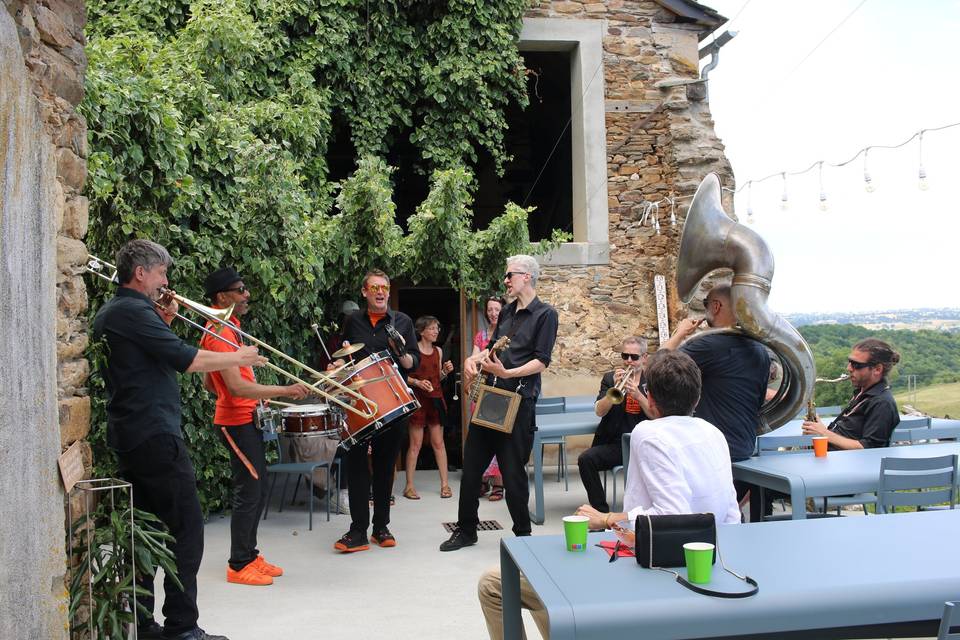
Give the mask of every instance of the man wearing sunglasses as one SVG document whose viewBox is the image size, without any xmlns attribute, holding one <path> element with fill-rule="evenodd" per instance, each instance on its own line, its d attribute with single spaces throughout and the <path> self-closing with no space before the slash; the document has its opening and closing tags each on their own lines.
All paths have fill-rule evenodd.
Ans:
<svg viewBox="0 0 960 640">
<path fill-rule="evenodd" d="M 622 368 L 603 374 L 595 406 L 595 414 L 601 418 L 590 448 L 580 454 L 578 461 L 579 472 L 591 506 L 601 512 L 609 512 L 609 506 L 606 500 L 606 493 L 599 474 L 622 464 L 622 434 L 631 432 L 638 422 L 646 418 L 647 400 L 644 391 L 645 387 L 644 370 L 647 359 L 647 340 L 632 335 L 623 340 L 621 347 Z M 629 375 L 629 379 L 623 384 L 623 402 L 614 404 L 608 396 L 608 392 L 623 381 L 624 377 Z"/>
<path fill-rule="evenodd" d="M 848 357 L 847 372 L 855 392 L 852 399 L 837 418 L 827 427 L 818 418 L 816 422 L 805 421 L 802 426 L 803 434 L 827 437 L 830 449 L 856 449 L 882 447 L 888 446 L 892 432 L 900 422 L 899 413 L 886 376 L 901 356 L 885 342 L 878 339 L 869 338 L 856 343 Z"/>
</svg>

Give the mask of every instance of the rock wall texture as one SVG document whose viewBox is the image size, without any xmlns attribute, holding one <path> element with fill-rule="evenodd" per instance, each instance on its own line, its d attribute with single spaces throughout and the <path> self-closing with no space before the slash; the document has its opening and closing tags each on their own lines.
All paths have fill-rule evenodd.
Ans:
<svg viewBox="0 0 960 640">
<path fill-rule="evenodd" d="M 0 583 L 0 638 L 67 638 L 67 612 L 64 499 L 56 461 L 63 448 L 80 439 L 89 466 L 89 448 L 83 440 L 89 431 L 89 398 L 85 387 L 88 369 L 83 353 L 86 346 L 86 289 L 79 273 L 87 255 L 82 239 L 87 229 L 87 201 L 80 195 L 86 176 L 86 124 L 75 110 L 83 96 L 85 10 L 83 0 L 3 0 L 0 4 L 0 364 L 4 372 L 0 401 L 0 481 L 5 489 L 0 494 L 0 541 Z"/>
<path fill-rule="evenodd" d="M 647 336 L 652 351 L 659 343 L 653 280 L 656 273 L 666 276 L 671 325 L 686 314 L 686 307 L 678 301 L 673 283 L 682 219 L 696 186 L 709 171 L 718 172 L 725 184 L 732 184 L 732 170 L 715 133 L 702 85 L 689 83 L 699 78 L 698 57 L 700 26 L 682 21 L 655 1 L 608 0 L 604 2 L 569 0 L 540 0 L 526 16 L 604 21 L 606 32 L 603 42 L 606 119 L 610 260 L 607 266 L 545 267 L 539 288 L 540 295 L 554 304 L 560 312 L 560 328 L 553 361 L 544 376 L 544 395 L 596 393 L 601 373 L 618 365 L 620 340 L 627 335 Z M 671 205 L 659 204 L 660 233 L 640 222 L 647 203 L 673 197 L 688 197 L 676 203 L 677 226 L 670 226 Z"/>
</svg>

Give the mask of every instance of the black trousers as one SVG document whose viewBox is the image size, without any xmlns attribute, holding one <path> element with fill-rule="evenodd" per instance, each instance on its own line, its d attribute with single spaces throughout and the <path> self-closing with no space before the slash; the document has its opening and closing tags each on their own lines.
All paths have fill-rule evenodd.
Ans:
<svg viewBox="0 0 960 640">
<path fill-rule="evenodd" d="M 373 517 L 373 531 L 377 532 L 387 527 L 390 520 L 390 498 L 393 488 L 393 474 L 400 448 L 402 438 L 407 429 L 408 419 L 405 417 L 393 422 L 370 440 L 372 467 L 368 469 L 366 444 L 354 445 L 346 454 L 348 489 L 351 520 L 351 531 L 359 532 L 365 535 L 371 521 L 368 500 L 372 488 L 374 506 Z"/>
<path fill-rule="evenodd" d="M 531 452 L 535 428 L 535 399 L 523 399 L 520 404 L 512 433 L 508 434 L 477 425 L 471 425 L 464 447 L 463 471 L 459 496 L 458 527 L 467 534 L 475 534 L 479 523 L 478 513 L 482 476 L 492 457 L 496 455 L 503 479 L 507 506 L 513 521 L 513 531 L 515 535 L 528 535 L 532 532 L 528 506 L 529 485 L 525 467 Z"/>
<path fill-rule="evenodd" d="M 610 511 L 606 498 L 606 492 L 601 481 L 600 472 L 610 470 L 614 467 L 622 464 L 622 446 L 619 442 L 615 444 L 603 444 L 591 447 L 580 454 L 578 461 L 580 476 L 587 494 L 589 504 L 599 511 L 606 513 Z"/>
<path fill-rule="evenodd" d="M 257 547 L 257 535 L 260 518 L 266 503 L 267 493 L 265 447 L 261 431 L 251 423 L 243 425 L 225 427 L 239 449 L 250 462 L 258 473 L 259 479 L 254 478 L 226 440 L 220 425 L 215 425 L 219 437 L 229 452 L 232 476 L 231 548 L 228 563 L 231 569 L 238 571 L 257 558 L 259 551 Z"/>
<path fill-rule="evenodd" d="M 121 476 L 133 484 L 133 499 L 135 507 L 156 515 L 167 527 L 176 540 L 171 549 L 175 557 L 178 577 L 183 586 L 182 590 L 176 587 L 170 576 L 165 576 L 164 583 L 165 598 L 163 608 L 165 634 L 172 635 L 196 629 L 198 619 L 197 596 L 197 575 L 203 552 L 203 519 L 197 489 L 195 472 L 183 440 L 173 435 L 161 434 L 150 438 L 131 451 L 118 453 Z M 152 595 L 137 599 L 149 612 L 154 610 L 154 576 L 142 576 L 137 582 Z M 138 618 L 138 626 L 149 624 L 150 619 L 143 619 L 141 614 Z"/>
</svg>

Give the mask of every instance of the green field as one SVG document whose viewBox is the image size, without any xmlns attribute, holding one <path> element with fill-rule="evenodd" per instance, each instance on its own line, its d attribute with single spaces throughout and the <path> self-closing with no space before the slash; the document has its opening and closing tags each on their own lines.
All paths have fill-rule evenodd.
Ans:
<svg viewBox="0 0 960 640">
<path fill-rule="evenodd" d="M 902 408 L 904 404 L 910 404 L 920 411 L 936 417 L 943 417 L 948 415 L 954 418 L 960 418 L 960 383 L 947 383 L 920 388 L 914 393 L 904 392 L 894 395 L 898 405 Z"/>
</svg>

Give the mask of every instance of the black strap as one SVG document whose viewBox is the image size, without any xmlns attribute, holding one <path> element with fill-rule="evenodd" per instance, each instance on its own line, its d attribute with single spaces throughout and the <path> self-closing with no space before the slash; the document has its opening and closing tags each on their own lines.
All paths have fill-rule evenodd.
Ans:
<svg viewBox="0 0 960 640">
<path fill-rule="evenodd" d="M 742 592 L 729 592 L 717 591 L 698 586 L 691 583 L 676 572 L 674 572 L 678 583 L 699 594 L 722 598 L 734 599 L 750 597 L 758 593 L 759 589 L 758 583 L 752 577 L 747 576 L 740 578 L 754 587 L 751 590 Z M 732 574 L 739 578 L 736 574 Z"/>
</svg>

